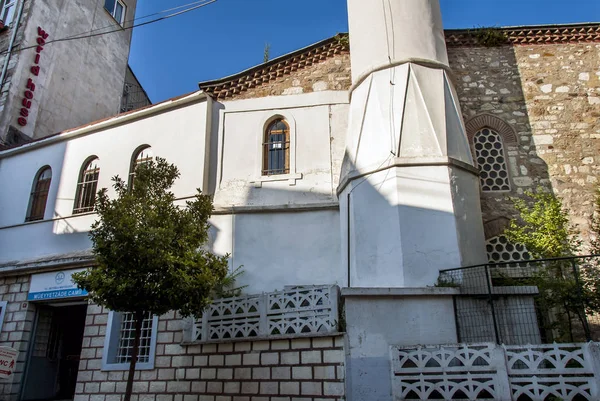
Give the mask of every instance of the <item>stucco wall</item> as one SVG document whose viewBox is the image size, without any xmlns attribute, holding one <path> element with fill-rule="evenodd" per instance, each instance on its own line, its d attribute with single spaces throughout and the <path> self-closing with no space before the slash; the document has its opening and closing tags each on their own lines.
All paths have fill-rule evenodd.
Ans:
<svg viewBox="0 0 600 401">
<path fill-rule="evenodd" d="M 486 113 L 499 117 L 511 126 L 517 137 L 517 143 L 506 146 L 512 187 L 509 193 L 482 193 L 483 220 L 488 222 L 501 217 L 514 217 L 514 212 L 506 196 L 519 196 L 526 190 L 541 186 L 553 190 L 555 194 L 563 198 L 565 206 L 570 209 L 572 223 L 577 224 L 585 240 L 589 238 L 588 220 L 593 210 L 593 202 L 598 183 L 600 140 L 600 43 L 566 43 L 565 44 L 453 48 L 449 49 L 450 64 L 454 72 L 464 117 L 467 122 L 475 116 Z M 496 228 L 487 231 L 488 237 L 499 234 Z"/>
<path fill-rule="evenodd" d="M 72 216 L 78 178 L 84 162 L 93 154 L 99 158 L 100 171 L 98 188 L 111 188 L 111 178 L 116 175 L 126 179 L 128 175 L 132 156 L 141 145 L 151 145 L 154 154 L 176 164 L 181 174 L 172 189 L 178 198 L 193 196 L 198 188 L 203 188 L 204 184 L 206 133 L 210 113 L 208 104 L 205 100 L 149 118 L 143 118 L 127 124 L 114 126 L 101 132 L 51 144 L 31 151 L 0 158 L 0 180 L 6 189 L 0 192 L 0 262 L 23 259 L 29 259 L 45 255 L 66 253 L 90 248 L 87 233 L 91 224 L 96 218 L 94 214 Z M 48 164 L 52 169 L 52 181 L 44 221 L 24 223 L 26 217 L 33 180 L 39 168 Z"/>
</svg>

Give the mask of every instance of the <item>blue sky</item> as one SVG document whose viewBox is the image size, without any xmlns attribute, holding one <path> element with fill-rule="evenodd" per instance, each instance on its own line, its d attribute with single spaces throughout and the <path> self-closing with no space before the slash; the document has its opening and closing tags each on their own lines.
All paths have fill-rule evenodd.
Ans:
<svg viewBox="0 0 600 401">
<path fill-rule="evenodd" d="M 276 57 L 332 36 L 339 32 L 347 32 L 346 0 L 219 0 L 213 4 L 174 18 L 134 29 L 130 58 L 131 66 L 153 101 L 157 102 L 195 90 L 198 82 L 227 76 L 261 63 L 265 44 L 269 43 L 271 47 L 271 57 Z M 481 26 L 495 26 L 551 24 L 600 21 L 600 0 L 440 0 L 445 28 L 469 28 Z M 138 0 L 137 18 L 169 8 L 189 3 L 193 0 Z"/>
</svg>

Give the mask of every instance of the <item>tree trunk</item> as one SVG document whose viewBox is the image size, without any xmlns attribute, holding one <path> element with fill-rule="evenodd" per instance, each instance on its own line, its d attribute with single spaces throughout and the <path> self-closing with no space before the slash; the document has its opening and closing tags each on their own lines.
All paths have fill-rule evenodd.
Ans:
<svg viewBox="0 0 600 401">
<path fill-rule="evenodd" d="M 134 313 L 135 325 L 134 342 L 131 356 L 130 365 L 126 388 L 125 396 L 123 401 L 130 401 L 132 393 L 133 382 L 135 370 L 136 365 L 138 357 L 140 340 L 142 327 L 144 316 L 144 311 L 137 311 Z"/>
</svg>

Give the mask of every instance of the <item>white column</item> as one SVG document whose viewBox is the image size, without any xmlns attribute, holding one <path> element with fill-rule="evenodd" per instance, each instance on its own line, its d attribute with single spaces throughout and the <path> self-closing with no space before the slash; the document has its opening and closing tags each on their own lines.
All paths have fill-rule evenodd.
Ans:
<svg viewBox="0 0 600 401">
<path fill-rule="evenodd" d="M 348 0 L 353 85 L 348 136 L 338 193 L 341 205 L 342 233 L 345 249 L 343 262 L 349 270 L 349 287 L 423 287 L 436 283 L 439 270 L 485 262 L 485 247 L 479 195 L 479 182 L 470 151 L 457 97 L 451 81 L 438 0 Z"/>
</svg>

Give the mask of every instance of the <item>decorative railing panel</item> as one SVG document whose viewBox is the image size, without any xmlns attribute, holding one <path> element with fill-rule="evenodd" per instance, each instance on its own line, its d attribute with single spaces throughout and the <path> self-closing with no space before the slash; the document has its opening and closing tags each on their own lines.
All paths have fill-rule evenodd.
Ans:
<svg viewBox="0 0 600 401">
<path fill-rule="evenodd" d="M 455 400 L 459 399 L 478 400 L 546 401 L 550 400 L 579 401 L 584 400 L 591 401 L 600 400 L 600 343 L 511 346 L 500 346 L 491 343 L 407 348 L 391 347 L 393 392 L 395 400 Z"/>
<path fill-rule="evenodd" d="M 594 388 L 600 380 L 600 377 L 594 378 L 594 368 L 592 363 L 591 356 L 581 344 L 554 344 L 550 345 L 522 346 L 505 346 L 509 379 L 513 399 L 545 400 L 549 399 L 572 400 L 596 400 L 597 389 Z"/>
<path fill-rule="evenodd" d="M 497 374 L 494 358 L 495 346 L 490 344 L 479 345 L 442 346 L 436 347 L 419 347 L 407 349 L 392 348 L 393 387 L 396 400 L 454 400 L 458 399 L 473 400 L 496 400 L 500 394 L 496 378 Z"/>
<path fill-rule="evenodd" d="M 337 333 L 339 288 L 335 286 L 311 286 L 309 287 L 296 287 L 278 292 L 217 300 L 211 304 L 201 318 L 194 321 L 191 341 L 196 342 L 202 342 L 286 335 L 290 336 L 315 333 Z"/>
</svg>

